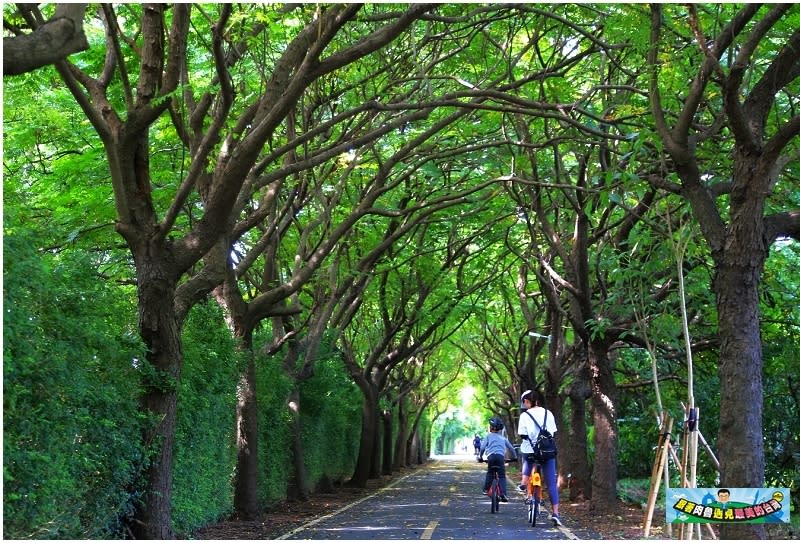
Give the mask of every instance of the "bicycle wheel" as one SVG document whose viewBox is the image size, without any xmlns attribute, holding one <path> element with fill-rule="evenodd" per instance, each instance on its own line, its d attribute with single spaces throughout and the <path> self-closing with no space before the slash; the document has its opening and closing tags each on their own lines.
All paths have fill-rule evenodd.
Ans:
<svg viewBox="0 0 800 543">
<path fill-rule="evenodd" d="M 490 489 L 491 499 L 491 513 L 497 513 L 499 510 L 499 504 L 500 492 L 499 483 L 497 479 L 495 479 Z"/>
<path fill-rule="evenodd" d="M 528 522 L 529 524 L 533 524 L 533 511 L 534 507 L 532 498 L 529 498 L 527 502 L 527 508 Z"/>
<path fill-rule="evenodd" d="M 536 465 L 531 475 L 530 485 L 531 503 L 531 508 L 532 508 L 530 518 L 531 525 L 535 527 L 537 522 L 540 511 L 540 506 L 542 499 L 542 494 L 541 477 L 538 465 Z"/>
</svg>

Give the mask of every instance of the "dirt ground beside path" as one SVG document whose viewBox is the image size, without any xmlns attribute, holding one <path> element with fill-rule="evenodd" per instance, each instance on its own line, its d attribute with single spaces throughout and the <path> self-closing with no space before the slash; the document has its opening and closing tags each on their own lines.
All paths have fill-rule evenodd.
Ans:
<svg viewBox="0 0 800 543">
<path fill-rule="evenodd" d="M 398 469 L 391 476 L 369 481 L 366 489 L 351 488 L 346 486 L 338 487 L 331 493 L 314 493 L 307 502 L 285 502 L 265 513 L 262 518 L 254 521 L 227 520 L 201 529 L 192 534 L 191 538 L 212 540 L 261 539 L 274 539 L 319 517 L 333 512 L 365 497 L 396 480 L 425 467 Z M 599 515 L 589 510 L 589 502 L 570 502 L 562 499 L 560 515 L 566 527 L 579 527 L 597 532 L 600 539 L 643 539 L 644 512 L 639 505 L 631 505 L 620 501 L 615 512 L 607 515 Z M 657 511 L 654 517 L 650 535 L 651 539 L 666 539 L 663 511 Z"/>
</svg>

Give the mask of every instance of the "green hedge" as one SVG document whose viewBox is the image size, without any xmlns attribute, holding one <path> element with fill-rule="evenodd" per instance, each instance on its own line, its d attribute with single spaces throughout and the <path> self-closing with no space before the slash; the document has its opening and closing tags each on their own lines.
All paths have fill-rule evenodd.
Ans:
<svg viewBox="0 0 800 543">
<path fill-rule="evenodd" d="M 349 377 L 339 359 L 324 359 L 317 364 L 314 376 L 301 386 L 301 422 L 305 456 L 304 460 L 309 481 L 314 487 L 322 480 L 341 481 L 350 477 L 355 467 L 360 441 L 362 393 Z"/>
<path fill-rule="evenodd" d="M 291 449 L 290 418 L 286 404 L 286 400 L 291 387 L 291 382 L 282 371 L 279 360 L 269 358 L 256 361 L 257 387 L 256 385 L 259 407 L 259 445 L 258 449 L 259 465 L 259 503 L 265 506 L 281 501 L 286 496 L 287 480 L 287 470 L 291 468 Z"/>
<path fill-rule="evenodd" d="M 141 441 L 142 418 L 138 413 L 138 375 L 133 362 L 144 357 L 136 329 L 135 291 L 100 279 L 93 271 L 98 267 L 85 252 L 39 253 L 32 235 L 9 228 L 4 239 L 4 527 L 6 538 L 125 538 L 124 520 L 129 517 L 144 485 L 137 477 L 146 468 Z M 236 357 L 234 343 L 214 302 L 194 307 L 184 327 L 184 363 L 179 394 L 173 478 L 173 529 L 181 535 L 230 515 L 233 507 L 233 477 L 236 459 L 235 432 L 236 389 L 242 364 Z M 319 360 L 313 377 L 299 384 L 301 402 L 300 419 L 309 490 L 314 491 L 322 481 L 343 481 L 352 475 L 358 452 L 362 396 L 333 352 Z M 292 386 L 277 357 L 257 361 L 260 446 L 259 501 L 265 508 L 285 500 L 292 462 L 289 417 L 286 401 Z"/>
<path fill-rule="evenodd" d="M 20 233 L 12 227 L 4 230 L 4 291 L 3 398 L 4 420 L 3 450 L 4 536 L 8 538 L 106 538 L 121 534 L 121 518 L 130 512 L 135 494 L 135 475 L 141 466 L 140 430 L 136 410 L 136 379 L 131 361 L 143 351 L 128 323 L 135 320 L 135 306 L 131 305 L 132 294 L 98 280 L 92 271 L 98 266 L 89 257 L 65 251 L 57 255 L 36 251 L 37 241 L 33 235 Z"/>
<path fill-rule="evenodd" d="M 339 359 L 323 359 L 318 362 L 313 376 L 300 384 L 300 422 L 307 481 L 313 492 L 323 479 L 338 481 L 349 478 L 352 474 L 357 456 L 360 436 L 353 434 L 353 428 L 360 429 L 361 393 L 348 376 Z M 257 384 L 259 407 L 259 463 L 260 467 L 259 502 L 268 508 L 286 499 L 290 471 L 293 467 L 290 416 L 286 403 L 293 385 L 281 368 L 280 359 L 262 359 L 257 364 Z"/>
<path fill-rule="evenodd" d="M 239 373 L 234 341 L 224 324 L 219 307 L 213 303 L 203 303 L 193 308 L 183 329 L 184 361 L 178 400 L 178 413 L 174 460 L 173 493 L 173 527 L 177 533 L 188 533 L 199 526 L 218 520 L 231 512 L 233 500 L 232 475 L 236 464 L 235 431 L 236 389 Z"/>
</svg>

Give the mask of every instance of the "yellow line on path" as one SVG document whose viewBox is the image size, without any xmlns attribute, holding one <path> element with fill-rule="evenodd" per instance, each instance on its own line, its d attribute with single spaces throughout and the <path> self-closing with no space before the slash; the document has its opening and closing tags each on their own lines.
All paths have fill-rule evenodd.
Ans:
<svg viewBox="0 0 800 543">
<path fill-rule="evenodd" d="M 429 523 L 423 532 L 420 539 L 424 540 L 428 540 L 432 538 L 432 535 L 439 522 L 438 520 L 434 520 Z"/>
</svg>

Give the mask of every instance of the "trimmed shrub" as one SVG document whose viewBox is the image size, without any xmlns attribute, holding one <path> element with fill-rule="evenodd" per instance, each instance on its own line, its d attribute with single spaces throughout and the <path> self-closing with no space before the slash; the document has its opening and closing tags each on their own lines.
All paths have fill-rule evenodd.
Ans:
<svg viewBox="0 0 800 543">
<path fill-rule="evenodd" d="M 119 537 L 123 531 L 121 519 L 131 511 L 136 487 L 135 478 L 143 462 L 137 406 L 137 380 L 131 361 L 143 351 L 130 322 L 135 322 L 135 297 L 131 290 L 98 280 L 94 272 L 98 265 L 90 256 L 64 251 L 58 254 L 37 253 L 35 236 L 6 230 L 4 240 L 4 342 L 3 346 L 4 394 L 3 476 L 4 480 L 4 537 L 9 538 L 67 538 L 74 539 Z"/>
<path fill-rule="evenodd" d="M 362 393 L 348 375 L 340 360 L 333 358 L 318 361 L 314 376 L 301 385 L 301 414 L 302 436 L 305 455 L 304 459 L 309 483 L 315 487 L 321 480 L 341 481 L 350 477 L 354 470 L 360 442 Z"/>
<path fill-rule="evenodd" d="M 232 475 L 236 464 L 235 430 L 236 426 L 236 389 L 239 371 L 234 341 L 224 323 L 219 307 L 211 302 L 194 306 L 183 329 L 184 349 L 184 362 L 178 397 L 178 412 L 174 459 L 172 521 L 176 533 L 187 533 L 198 527 L 220 519 L 232 511 L 233 501 Z"/>
<path fill-rule="evenodd" d="M 291 457 L 291 421 L 286 402 L 291 386 L 291 382 L 284 373 L 277 358 L 257 359 L 256 377 L 257 381 L 256 385 L 259 411 L 259 441 L 258 452 L 260 471 L 259 488 L 259 502 L 265 506 L 280 502 L 286 497 L 287 481 L 292 468 Z"/>
</svg>

